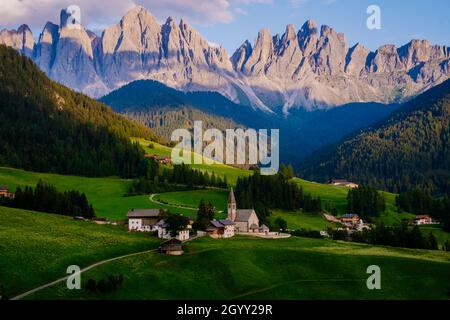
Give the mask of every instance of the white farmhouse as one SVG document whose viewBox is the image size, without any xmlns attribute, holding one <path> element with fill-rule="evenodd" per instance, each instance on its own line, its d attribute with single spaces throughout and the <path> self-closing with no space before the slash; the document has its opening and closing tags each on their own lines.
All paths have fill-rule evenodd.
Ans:
<svg viewBox="0 0 450 320">
<path fill-rule="evenodd" d="M 164 220 L 159 220 L 155 225 L 154 230 L 159 232 L 158 233 L 158 238 L 165 239 L 169 240 L 173 238 L 170 232 L 170 230 L 168 230 L 168 226 Z M 178 232 L 175 238 L 181 241 L 185 241 L 189 239 L 190 237 L 190 231 L 188 227 L 186 227 L 186 229 L 179 231 Z"/>
<path fill-rule="evenodd" d="M 212 220 L 209 225 L 206 231 L 210 237 L 217 239 L 220 238 L 229 238 L 234 236 L 235 232 L 234 222 L 230 220 L 219 220 L 221 221 Z"/>
<path fill-rule="evenodd" d="M 129 231 L 146 232 L 154 231 L 154 227 L 160 218 L 160 209 L 132 209 L 127 213 L 128 221 L 128 227 Z"/>
</svg>

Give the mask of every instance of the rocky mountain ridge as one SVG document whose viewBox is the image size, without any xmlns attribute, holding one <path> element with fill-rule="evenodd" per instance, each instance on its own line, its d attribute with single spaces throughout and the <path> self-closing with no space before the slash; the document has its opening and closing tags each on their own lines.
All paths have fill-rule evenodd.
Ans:
<svg viewBox="0 0 450 320">
<path fill-rule="evenodd" d="M 288 25 L 284 34 L 274 36 L 266 29 L 261 30 L 253 44 L 246 40 L 230 58 L 225 49 L 211 45 L 193 28 L 184 19 L 177 23 L 170 17 L 162 25 L 145 8 L 137 6 L 126 14 L 119 23 L 109 27 L 99 36 L 79 25 L 67 25 L 67 14 L 64 9 L 61 13 L 61 22 L 58 26 L 48 21 L 35 44 L 31 30 L 25 24 L 16 30 L 4 30 L 0 32 L 0 43 L 13 47 L 32 59 L 51 78 L 63 84 L 97 98 L 135 80 L 146 79 L 156 80 L 174 88 L 186 91 L 217 91 L 236 103 L 252 106 L 270 113 L 280 109 L 287 114 L 291 108 L 301 107 L 309 110 L 337 106 L 353 102 L 376 102 L 387 103 L 405 100 L 447 80 L 450 74 L 450 47 L 433 45 L 425 40 L 414 40 L 398 49 L 393 45 L 383 45 L 373 53 L 360 44 L 349 46 L 343 33 L 339 33 L 329 26 L 318 27 L 314 21 L 309 20 L 297 31 L 294 25 Z"/>
</svg>

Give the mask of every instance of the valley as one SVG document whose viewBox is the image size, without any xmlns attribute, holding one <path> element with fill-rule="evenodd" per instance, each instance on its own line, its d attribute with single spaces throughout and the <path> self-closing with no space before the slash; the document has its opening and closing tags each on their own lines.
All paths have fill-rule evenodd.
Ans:
<svg viewBox="0 0 450 320">
<path fill-rule="evenodd" d="M 386 18 L 388 29 L 372 30 L 371 38 L 356 25 L 342 2 L 285 1 L 280 12 L 273 1 L 208 1 L 191 10 L 189 2 L 155 0 L 150 10 L 139 5 L 111 3 L 94 6 L 93 2 L 61 9 L 43 4 L 33 10 L 24 3 L 2 5 L 0 28 L 0 300 L 450 300 L 450 52 L 443 22 L 424 27 L 417 21 L 407 31 Z M 346 31 L 347 35 L 330 26 L 315 23 L 314 15 Z M 79 277 L 81 288 L 72 289 L 65 281 Z M 411 20 L 411 7 L 397 4 L 406 18 Z M 222 146 L 220 142 L 237 130 L 232 141 Z M 175 154 L 183 142 L 183 164 Z M 227 52 L 220 39 L 236 47 Z M 285 26 L 287 17 L 301 24 Z M 224 157 L 230 165 L 210 160 Z M 429 40 L 410 39 L 414 33 Z M 261 11 L 270 15 L 270 21 L 262 19 Z M 334 12 L 338 17 L 324 16 L 324 12 Z M 142 310 L 136 308 L 128 310 L 133 315 Z M 74 14 L 83 10 L 83 20 Z M 264 131 L 272 138 L 265 143 Z M 275 34 L 265 25 L 281 32 Z"/>
</svg>

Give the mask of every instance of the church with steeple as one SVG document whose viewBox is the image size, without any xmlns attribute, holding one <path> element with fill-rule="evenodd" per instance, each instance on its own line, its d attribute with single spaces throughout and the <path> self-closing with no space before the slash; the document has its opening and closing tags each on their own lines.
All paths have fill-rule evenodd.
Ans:
<svg viewBox="0 0 450 320">
<path fill-rule="evenodd" d="M 260 230 L 259 224 L 259 220 L 256 213 L 253 209 L 237 209 L 237 206 L 234 193 L 232 188 L 231 188 L 228 199 L 228 220 L 235 222 L 235 231 L 238 233 L 258 233 Z"/>
</svg>

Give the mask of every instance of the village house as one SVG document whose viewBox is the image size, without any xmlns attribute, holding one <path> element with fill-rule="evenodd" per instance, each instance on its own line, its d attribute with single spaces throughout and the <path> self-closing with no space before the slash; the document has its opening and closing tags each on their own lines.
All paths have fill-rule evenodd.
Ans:
<svg viewBox="0 0 450 320">
<path fill-rule="evenodd" d="M 10 193 L 8 187 L 5 185 L 1 185 L 0 188 L 0 197 L 1 197 L 12 198 L 10 199 L 14 198 L 14 193 Z"/>
<path fill-rule="evenodd" d="M 229 220 L 218 220 L 220 221 L 212 220 L 214 221 L 210 221 L 210 224 L 206 230 L 209 236 L 216 239 L 221 238 L 229 238 L 234 236 L 235 232 L 235 225 L 233 221 Z"/>
<path fill-rule="evenodd" d="M 339 221 L 346 227 L 348 231 L 362 231 L 365 229 L 370 229 L 370 225 L 366 223 L 356 214 L 344 214 L 343 216 L 339 218 Z"/>
<path fill-rule="evenodd" d="M 149 159 L 153 159 L 159 163 L 161 164 L 170 165 L 172 164 L 172 160 L 171 157 L 161 156 L 159 156 L 155 154 L 145 154 L 144 157 Z"/>
<path fill-rule="evenodd" d="M 419 225 L 426 225 L 433 224 L 433 220 L 431 216 L 427 215 L 417 215 L 414 220 L 414 224 Z"/>
<path fill-rule="evenodd" d="M 345 224 L 347 223 L 350 224 L 355 225 L 361 220 L 359 216 L 355 214 L 344 214 L 340 219 L 341 222 Z"/>
<path fill-rule="evenodd" d="M 183 242 L 180 240 L 173 238 L 163 243 L 159 248 L 159 252 L 164 254 L 171 255 L 181 255 L 184 253 L 183 248 Z"/>
<path fill-rule="evenodd" d="M 129 231 L 146 232 L 155 231 L 154 228 L 160 219 L 161 214 L 160 209 L 132 209 L 127 213 L 128 221 L 128 227 Z"/>
<path fill-rule="evenodd" d="M 338 179 L 336 180 L 332 180 L 328 181 L 329 186 L 330 185 L 337 186 L 342 186 L 347 187 L 353 189 L 358 188 L 359 185 L 355 183 L 347 181 L 348 180 L 342 179 Z"/>
<path fill-rule="evenodd" d="M 152 230 L 153 231 L 157 231 L 158 233 L 158 238 L 162 239 L 166 239 L 169 240 L 173 238 L 171 233 L 166 222 L 163 220 L 159 220 L 154 226 Z M 189 239 L 190 237 L 190 229 L 192 229 L 192 227 L 189 228 L 189 224 L 187 225 L 185 229 L 178 231 L 176 237 L 174 238 L 180 241 L 185 241 Z"/>
<path fill-rule="evenodd" d="M 237 209 L 237 206 L 233 190 L 232 187 L 229 194 L 228 203 L 228 220 L 234 222 L 235 226 L 235 233 L 259 233 L 259 220 L 256 213 L 253 209 Z"/>
</svg>

